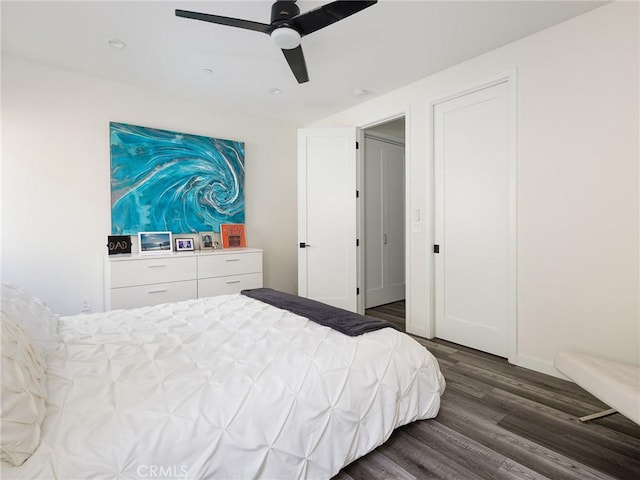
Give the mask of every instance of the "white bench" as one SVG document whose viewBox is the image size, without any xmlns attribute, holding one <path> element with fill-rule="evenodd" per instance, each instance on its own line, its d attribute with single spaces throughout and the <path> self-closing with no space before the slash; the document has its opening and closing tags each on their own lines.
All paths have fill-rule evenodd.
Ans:
<svg viewBox="0 0 640 480">
<path fill-rule="evenodd" d="M 640 425 L 640 367 L 634 366 L 581 354 L 565 352 L 561 352 L 556 355 L 555 362 L 556 369 L 571 379 L 577 384 L 612 408 L 607 410 L 580 418 L 581 422 L 611 414 L 617 411 Z"/>
</svg>

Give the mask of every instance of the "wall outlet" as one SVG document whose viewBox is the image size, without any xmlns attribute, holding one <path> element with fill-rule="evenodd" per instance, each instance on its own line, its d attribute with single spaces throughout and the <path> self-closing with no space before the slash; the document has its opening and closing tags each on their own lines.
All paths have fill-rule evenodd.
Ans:
<svg viewBox="0 0 640 480">
<path fill-rule="evenodd" d="M 82 301 L 81 310 L 81 312 L 87 312 L 91 311 L 91 307 L 90 302 L 88 298 L 84 298 Z"/>
</svg>

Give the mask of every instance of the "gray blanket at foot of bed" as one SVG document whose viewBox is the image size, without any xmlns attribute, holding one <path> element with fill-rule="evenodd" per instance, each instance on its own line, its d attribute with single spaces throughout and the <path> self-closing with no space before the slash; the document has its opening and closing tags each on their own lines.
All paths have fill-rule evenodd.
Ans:
<svg viewBox="0 0 640 480">
<path fill-rule="evenodd" d="M 256 288 L 258 289 L 243 290 L 241 294 L 268 304 L 291 312 L 350 336 L 357 336 L 372 331 L 388 327 L 398 329 L 395 325 L 389 322 L 371 317 L 365 316 L 309 299 L 267 288 Z"/>
</svg>

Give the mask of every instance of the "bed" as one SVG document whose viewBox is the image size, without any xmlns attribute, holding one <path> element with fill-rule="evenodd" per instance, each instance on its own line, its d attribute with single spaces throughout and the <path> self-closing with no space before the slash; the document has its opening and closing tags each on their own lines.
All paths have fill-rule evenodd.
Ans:
<svg viewBox="0 0 640 480">
<path fill-rule="evenodd" d="M 3 364 L 3 416 L 2 478 L 108 479 L 113 478 L 265 479 L 330 478 L 346 465 L 384 443 L 396 427 L 437 415 L 445 382 L 434 357 L 411 337 L 392 328 L 383 328 L 352 337 L 241 293 L 134 309 L 63 317 L 53 316 L 44 304 L 17 287 L 2 285 Z M 28 399 L 33 404 L 31 420 L 11 418 L 11 405 L 4 405 L 14 393 L 12 369 L 31 383 Z M 5 441 L 7 430 L 24 426 L 27 421 L 31 436 L 12 457 Z"/>
</svg>

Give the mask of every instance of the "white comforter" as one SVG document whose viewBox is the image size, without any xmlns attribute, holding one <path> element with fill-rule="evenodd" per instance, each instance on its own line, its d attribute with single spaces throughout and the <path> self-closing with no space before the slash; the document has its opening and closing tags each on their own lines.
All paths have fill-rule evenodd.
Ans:
<svg viewBox="0 0 640 480">
<path fill-rule="evenodd" d="M 61 318 L 59 332 L 64 344 L 47 357 L 48 409 L 40 447 L 23 466 L 15 468 L 2 464 L 2 478 L 84 479 L 141 478 L 237 479 L 264 478 L 330 478 L 346 465 L 384 442 L 396 426 L 436 416 L 445 384 L 434 356 L 408 336 L 388 328 L 353 338 L 293 314 L 238 294 L 143 308 Z"/>
</svg>

